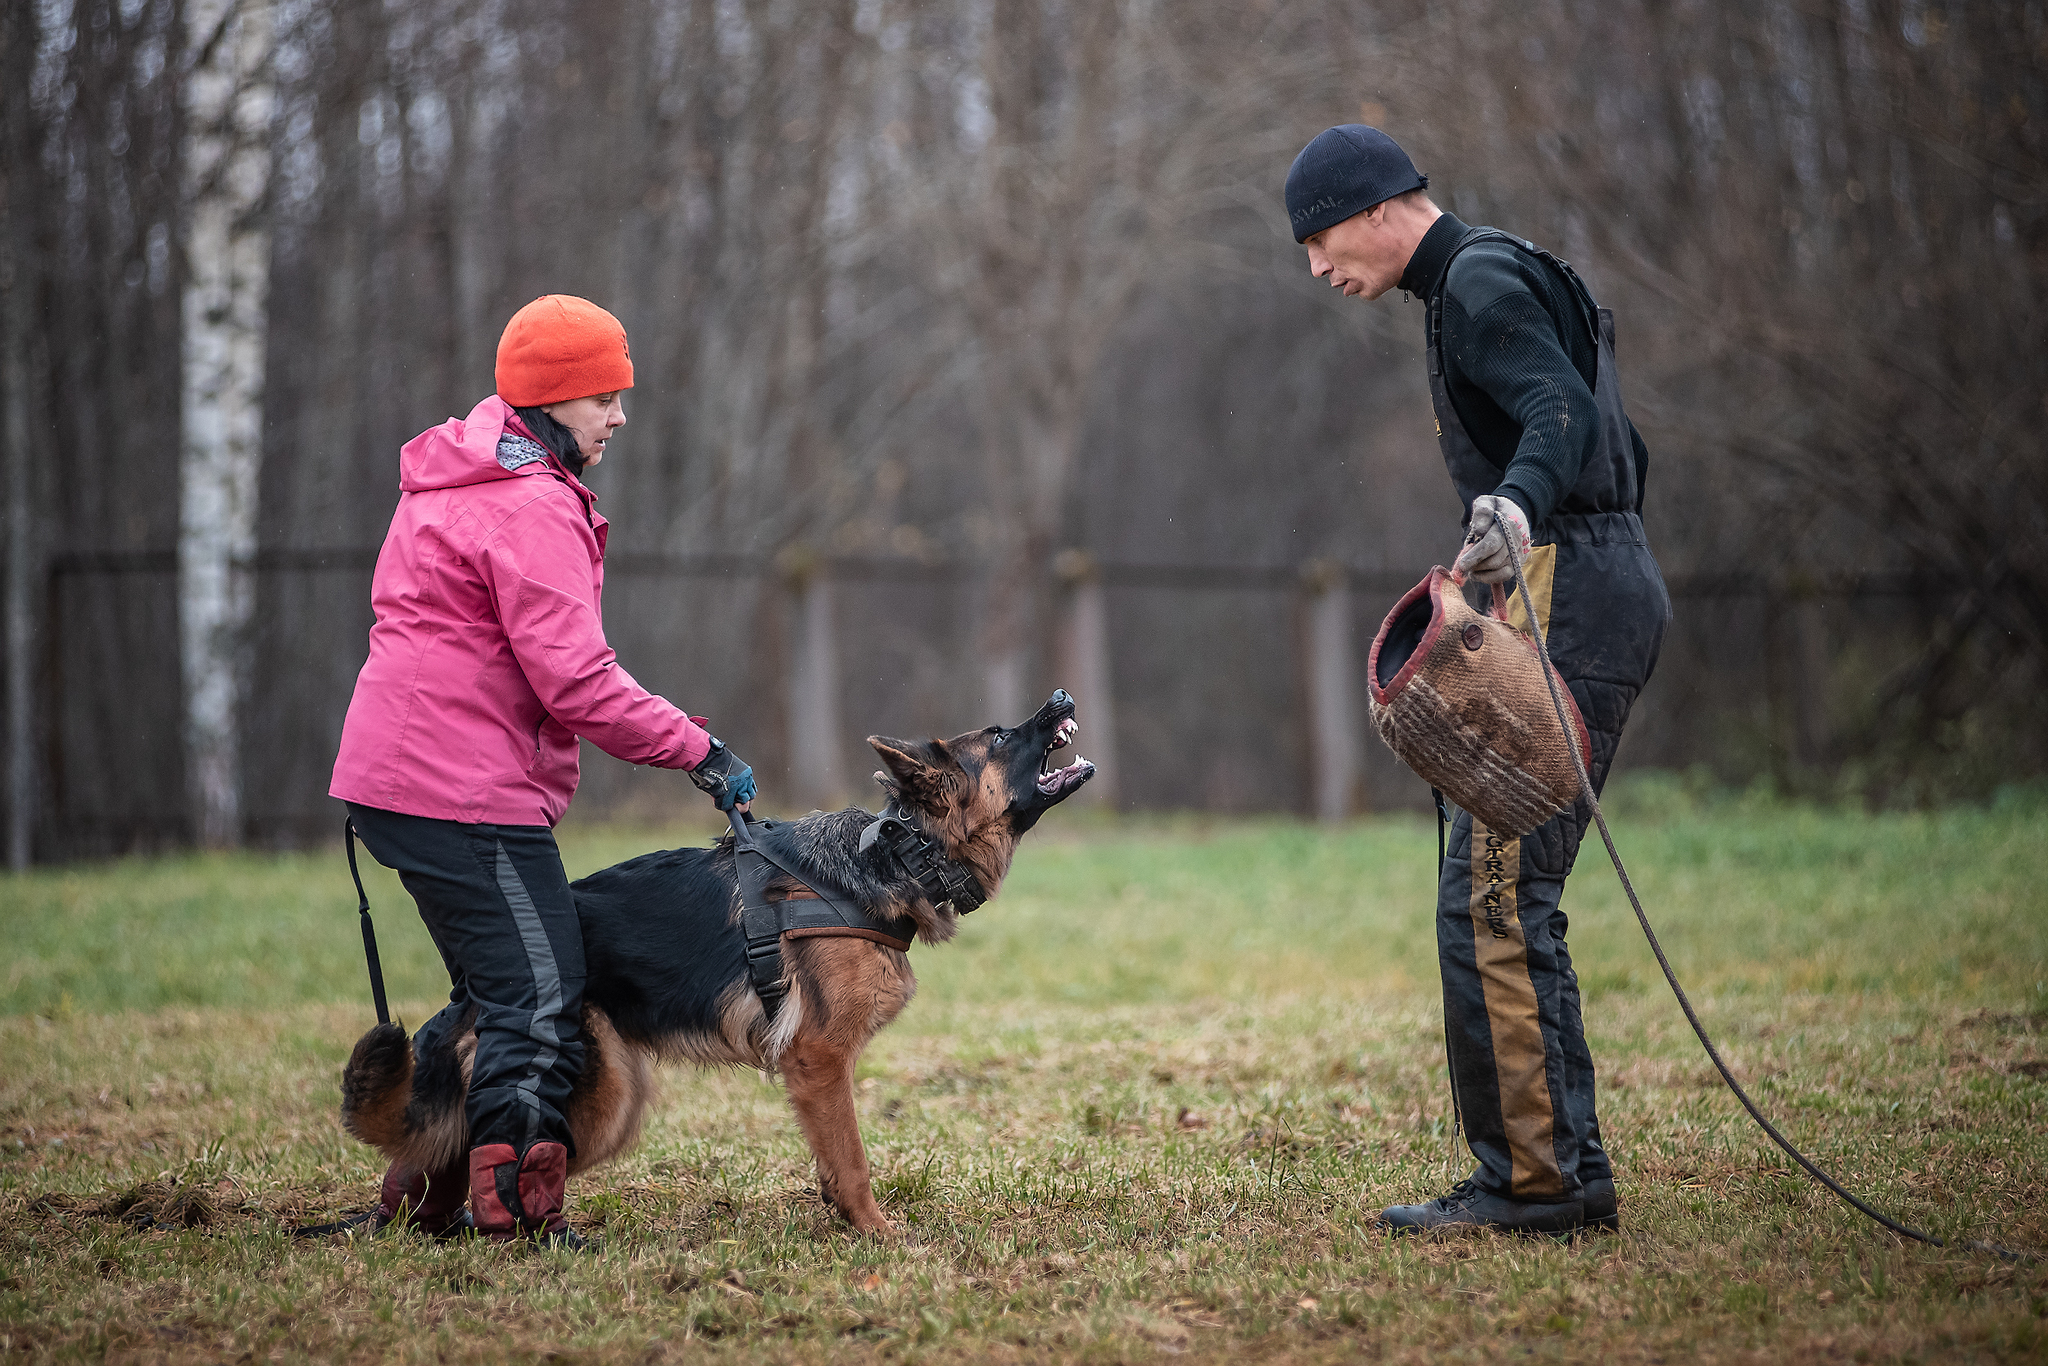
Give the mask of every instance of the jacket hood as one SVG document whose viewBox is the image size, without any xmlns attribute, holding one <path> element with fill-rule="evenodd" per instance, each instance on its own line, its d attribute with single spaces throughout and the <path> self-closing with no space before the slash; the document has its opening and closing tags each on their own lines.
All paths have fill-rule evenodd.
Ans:
<svg viewBox="0 0 2048 1366">
<path fill-rule="evenodd" d="M 477 484 L 546 472 L 565 479 L 588 504 L 596 497 L 553 457 L 506 466 L 499 458 L 499 440 L 508 432 L 531 438 L 511 406 L 502 398 L 494 394 L 478 403 L 466 418 L 453 418 L 416 436 L 401 448 L 401 490 L 407 493 Z"/>
</svg>

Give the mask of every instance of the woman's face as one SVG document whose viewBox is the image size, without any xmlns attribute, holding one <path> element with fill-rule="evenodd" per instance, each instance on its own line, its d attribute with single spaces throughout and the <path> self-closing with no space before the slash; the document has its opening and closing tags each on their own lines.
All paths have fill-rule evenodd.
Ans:
<svg viewBox="0 0 2048 1366">
<path fill-rule="evenodd" d="M 607 441 L 614 430 L 626 422 L 621 392 L 614 392 L 543 405 L 541 410 L 574 433 L 587 468 L 600 463 Z"/>
</svg>

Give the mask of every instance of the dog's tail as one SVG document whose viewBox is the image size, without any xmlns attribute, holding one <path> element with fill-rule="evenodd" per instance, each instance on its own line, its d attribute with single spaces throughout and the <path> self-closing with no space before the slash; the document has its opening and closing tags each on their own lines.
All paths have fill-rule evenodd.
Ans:
<svg viewBox="0 0 2048 1366">
<path fill-rule="evenodd" d="M 360 1038 L 342 1075 L 342 1123 L 346 1131 L 363 1142 L 387 1151 L 403 1144 L 405 1133 L 405 1111 L 411 1098 L 414 1060 L 411 1042 L 402 1026 L 385 1022 L 374 1027 Z"/>
<path fill-rule="evenodd" d="M 428 1058 L 418 1067 L 412 1044 L 401 1025 L 386 1023 L 377 1025 L 360 1038 L 342 1075 L 342 1123 L 347 1132 L 391 1158 L 430 1171 L 441 1169 L 466 1149 L 465 1097 L 467 1049 L 446 1048 L 449 1058 Z"/>
</svg>

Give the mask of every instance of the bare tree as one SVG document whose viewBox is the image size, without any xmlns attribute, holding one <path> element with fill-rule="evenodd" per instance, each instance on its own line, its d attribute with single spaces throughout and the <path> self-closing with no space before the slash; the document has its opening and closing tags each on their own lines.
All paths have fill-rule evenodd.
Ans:
<svg viewBox="0 0 2048 1366">
<path fill-rule="evenodd" d="M 252 603 L 245 563 L 255 550 L 270 247 L 266 219 L 272 145 L 271 0 L 189 0 L 186 18 L 191 45 L 184 80 L 186 142 L 182 165 L 189 186 L 184 251 L 188 269 L 183 302 L 184 395 L 179 570 L 179 599 L 186 709 L 187 770 L 201 841 L 210 846 L 236 845 L 242 838 L 241 698 L 246 628 Z"/>
<path fill-rule="evenodd" d="M 1048 5 L 996 0 L 986 4 L 928 6 L 908 17 L 930 57 L 944 57 L 951 101 L 932 101 L 906 136 L 916 150 L 895 166 L 890 198 L 961 363 L 953 377 L 980 459 L 958 533 L 989 576 L 982 634 L 985 705 L 993 715 L 1021 714 L 1031 701 L 1024 675 L 1049 628 L 1053 554 L 1079 537 L 1074 478 L 1106 354 L 1148 281 L 1188 280 L 1231 263 L 1206 234 L 1216 213 L 1243 204 L 1248 173 L 1288 154 L 1294 133 L 1270 112 L 1274 89 L 1309 98 L 1327 95 L 1349 49 L 1331 50 L 1305 6 L 1191 10 L 1150 4 Z"/>
<path fill-rule="evenodd" d="M 4 448 L 0 479 L 5 484 L 4 647 L 6 806 L 5 854 L 9 868 L 24 869 L 32 857 L 37 799 L 33 670 L 38 555 L 35 531 L 35 463 L 30 441 L 29 349 L 33 322 L 32 294 L 41 274 L 30 208 L 36 196 L 29 102 L 37 35 L 27 8 L 15 6 L 0 15 L 0 83 L 5 141 L 0 147 L 0 448 Z"/>
<path fill-rule="evenodd" d="M 367 630 L 369 565 L 395 499 L 397 446 L 485 393 L 502 320 L 541 291 L 585 293 L 626 319 L 640 376 L 625 437 L 593 481 L 613 522 L 610 624 L 626 665 L 742 740 L 770 786 L 803 787 L 791 734 L 819 773 L 851 773 L 853 722 L 946 730 L 1030 707 L 1033 684 L 1083 687 L 1127 801 L 1251 808 L 1344 809 L 1352 773 L 1383 804 L 1416 794 L 1338 738 L 1309 753 L 1304 698 L 1339 737 L 1356 688 L 1331 642 L 1368 637 L 1385 589 L 1439 557 L 1456 515 L 1432 450 L 1413 305 L 1339 303 L 1306 277 L 1278 204 L 1288 160 L 1320 127 L 1363 118 L 1402 138 L 1448 209 L 1535 238 L 1573 260 L 1619 317 L 1626 393 L 1653 450 L 1650 525 L 1682 609 L 1630 755 L 1794 776 L 1799 765 L 1910 794 L 2048 767 L 2048 734 L 2029 704 L 2048 672 L 2038 368 L 2048 273 L 2041 17 L 2017 1 L 1964 8 L 1895 0 L 1592 5 L 1589 0 L 1203 4 L 1062 0 L 421 0 L 83 0 L 8 10 L 0 409 L 9 470 L 5 588 L 9 852 L 65 855 L 188 839 L 303 840 L 329 831 L 324 782 Z M 586 809 L 672 789 L 592 759 Z M 1322 583 L 1313 671 L 1294 646 L 1302 564 Z"/>
</svg>

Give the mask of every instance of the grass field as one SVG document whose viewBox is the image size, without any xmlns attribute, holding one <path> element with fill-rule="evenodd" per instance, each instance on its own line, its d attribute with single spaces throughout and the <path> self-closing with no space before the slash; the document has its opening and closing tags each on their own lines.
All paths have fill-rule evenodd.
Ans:
<svg viewBox="0 0 2048 1366">
<path fill-rule="evenodd" d="M 803 1146 L 776 1085 L 751 1073 L 668 1072 L 664 1102 L 634 1155 L 571 1186 L 570 1217 L 604 1241 L 599 1257 L 432 1243 L 410 1236 L 296 1245 L 286 1228 L 368 1203 L 380 1168 L 338 1130 L 336 1076 L 370 1014 L 347 875 L 338 854 L 139 860 L 0 879 L 0 1359 L 531 1361 L 1201 1360 L 2048 1361 L 2048 1267 L 1902 1244 L 1810 1187 L 1746 1121 L 1693 1042 L 1595 849 L 1567 899 L 1625 1212 L 1619 1237 L 1391 1241 L 1370 1226 L 1380 1205 L 1439 1192 L 1467 1170 L 1450 1134 L 1429 906 L 1434 828 L 1398 818 L 1330 830 L 1277 821 L 1109 820 L 1059 812 L 1027 843 L 1007 891 L 944 949 L 915 951 L 921 995 L 862 1064 L 861 1122 L 898 1239 L 855 1239 L 821 1213 Z M 1648 782 L 1618 804 L 1617 835 L 1677 966 L 1740 1073 L 1793 1137 L 1886 1210 L 1937 1232 L 2048 1246 L 2048 811 L 2038 804 L 1874 818 L 1734 799 L 1705 802 Z M 416 1023 L 442 991 L 438 962 L 394 878 L 374 869 L 370 888 L 397 1011 Z M 706 833 L 564 828 L 571 873 Z"/>
</svg>

